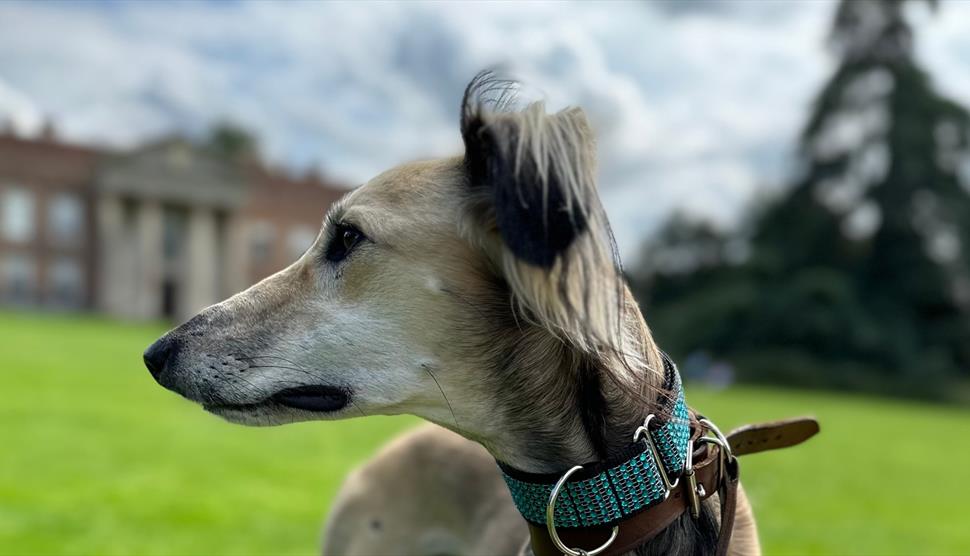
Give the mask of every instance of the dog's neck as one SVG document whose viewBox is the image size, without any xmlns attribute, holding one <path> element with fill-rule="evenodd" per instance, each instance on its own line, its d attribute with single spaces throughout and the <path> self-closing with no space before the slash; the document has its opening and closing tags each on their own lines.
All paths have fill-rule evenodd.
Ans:
<svg viewBox="0 0 970 556">
<path fill-rule="evenodd" d="M 575 465 L 616 458 L 620 450 L 631 442 L 635 431 L 649 413 L 657 411 L 664 373 L 664 360 L 637 311 L 631 324 L 637 329 L 635 349 L 642 363 L 640 373 L 635 373 L 619 361 L 602 360 L 583 356 L 555 340 L 537 343 L 519 342 L 513 348 L 499 386 L 506 395 L 495 408 L 506 417 L 500 421 L 503 429 L 486 438 L 478 438 L 496 459 L 518 470 L 533 473 L 561 474 Z M 659 534 L 630 552 L 630 556 L 648 556 L 713 553 L 717 540 L 717 525 L 710 504 L 705 503 L 697 520 L 686 513 Z M 626 387 L 620 387 L 613 379 L 626 381 Z"/>
<path fill-rule="evenodd" d="M 574 465 L 610 458 L 631 441 L 634 431 L 654 406 L 653 402 L 662 382 L 663 370 L 662 359 L 638 313 L 628 317 L 639 334 L 631 342 L 631 349 L 636 349 L 640 371 L 633 371 L 616 358 L 583 355 L 555 338 L 534 337 L 514 344 L 507 369 L 503 369 L 501 391 L 506 392 L 498 404 L 505 417 L 501 430 L 492 438 L 480 439 L 498 460 L 523 471 L 538 473 L 560 472 Z"/>
</svg>

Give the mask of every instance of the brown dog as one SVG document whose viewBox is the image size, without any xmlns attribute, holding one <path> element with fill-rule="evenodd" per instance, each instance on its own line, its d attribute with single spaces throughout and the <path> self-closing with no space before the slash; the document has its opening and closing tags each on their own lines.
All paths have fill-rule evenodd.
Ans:
<svg viewBox="0 0 970 556">
<path fill-rule="evenodd" d="M 660 353 L 621 274 L 608 224 L 596 190 L 594 139 L 582 110 L 572 109 L 548 115 L 540 102 L 519 110 L 511 109 L 511 84 L 482 75 L 469 86 L 462 105 L 460 130 L 465 142 L 465 156 L 407 164 L 381 174 L 333 206 L 314 245 L 292 266 L 194 317 L 153 344 L 145 353 L 145 362 L 158 382 L 230 421 L 254 426 L 367 415 L 413 413 L 481 444 L 495 458 L 523 471 L 537 473 L 561 472 L 576 463 L 608 459 L 626 445 L 663 390 L 663 365 Z M 699 520 L 685 515 L 636 551 L 641 554 L 703 554 L 716 536 L 716 496 L 704 504 Z M 735 545 L 757 553 L 752 520 L 741 520 Z M 492 471 L 474 479 L 473 484 L 493 484 Z M 461 458 L 454 463 L 472 465 L 475 458 Z"/>
</svg>

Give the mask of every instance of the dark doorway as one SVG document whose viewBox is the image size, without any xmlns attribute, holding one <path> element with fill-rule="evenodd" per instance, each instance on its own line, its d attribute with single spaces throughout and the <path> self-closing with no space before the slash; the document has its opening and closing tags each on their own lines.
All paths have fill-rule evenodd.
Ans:
<svg viewBox="0 0 970 556">
<path fill-rule="evenodd" d="M 176 316 L 178 287 L 174 280 L 170 279 L 165 279 L 162 284 L 162 314 L 166 319 L 173 320 Z"/>
</svg>

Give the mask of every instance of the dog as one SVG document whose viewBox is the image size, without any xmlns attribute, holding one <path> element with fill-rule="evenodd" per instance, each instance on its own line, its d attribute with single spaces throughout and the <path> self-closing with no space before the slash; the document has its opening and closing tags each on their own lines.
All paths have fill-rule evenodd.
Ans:
<svg viewBox="0 0 970 556">
<path fill-rule="evenodd" d="M 623 449 L 666 391 L 664 359 L 623 279 L 608 222 L 596 189 L 594 136 L 582 110 L 573 107 L 549 115 L 542 102 L 517 106 L 514 83 L 484 72 L 468 85 L 461 103 L 460 130 L 465 149 L 462 156 L 409 163 L 384 172 L 340 200 L 329 210 L 314 244 L 293 265 L 193 317 L 152 344 L 143 357 L 156 382 L 231 422 L 259 426 L 384 414 L 414 414 L 482 445 L 494 459 L 530 474 L 560 473 L 575 463 L 606 460 Z M 698 518 L 683 514 L 667 528 L 632 551 L 637 554 L 712 554 L 717 541 L 719 509 L 714 495 L 703 503 Z M 731 548 L 734 554 L 758 554 L 756 527 L 742 495 Z"/>
</svg>

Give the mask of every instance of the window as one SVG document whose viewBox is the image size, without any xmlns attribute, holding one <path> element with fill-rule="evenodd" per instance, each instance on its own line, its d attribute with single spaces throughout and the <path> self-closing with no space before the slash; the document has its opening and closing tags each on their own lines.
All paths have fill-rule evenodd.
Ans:
<svg viewBox="0 0 970 556">
<path fill-rule="evenodd" d="M 80 199 L 77 195 L 65 193 L 59 193 L 52 198 L 48 206 L 48 229 L 52 241 L 61 245 L 67 245 L 79 243 L 83 236 L 83 207 Z"/>
<path fill-rule="evenodd" d="M 3 190 L 0 199 L 0 235 L 8 241 L 22 243 L 33 239 L 35 214 L 34 209 L 34 199 L 30 191 L 19 187 L 14 187 Z"/>
<path fill-rule="evenodd" d="M 287 239 L 287 246 L 289 257 L 295 260 L 302 256 L 305 251 L 312 245 L 317 235 L 314 229 L 307 226 L 300 226 L 290 230 Z"/>
<path fill-rule="evenodd" d="M 0 296 L 6 301 L 18 304 L 26 304 L 33 301 L 36 287 L 36 268 L 33 260 L 27 256 L 14 254 L 9 254 L 0 258 Z"/>
<path fill-rule="evenodd" d="M 249 234 L 249 241 L 250 259 L 253 264 L 265 264 L 271 261 L 273 252 L 273 245 L 275 237 L 275 231 L 270 223 L 262 221 L 253 223 L 250 227 Z"/>
<path fill-rule="evenodd" d="M 82 304 L 84 295 L 83 289 L 84 283 L 81 268 L 74 259 L 62 258 L 54 261 L 50 268 L 49 282 L 50 288 L 50 300 L 53 305 L 60 307 L 77 307 Z"/>
</svg>

